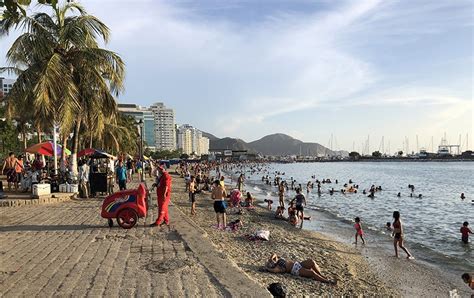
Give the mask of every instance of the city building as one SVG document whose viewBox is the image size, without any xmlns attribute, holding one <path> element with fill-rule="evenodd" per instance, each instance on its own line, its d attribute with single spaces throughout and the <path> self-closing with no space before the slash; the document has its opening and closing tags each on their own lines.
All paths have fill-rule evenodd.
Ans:
<svg viewBox="0 0 474 298">
<path fill-rule="evenodd" d="M 0 84 L 1 90 L 4 96 L 6 96 L 12 88 L 15 81 L 16 80 L 10 79 L 0 78 Z"/>
<path fill-rule="evenodd" d="M 16 80 L 10 79 L 6 79 L 2 77 L 0 77 L 0 100 L 4 98 L 10 91 L 12 88 L 15 81 Z"/>
<path fill-rule="evenodd" d="M 125 115 L 133 117 L 136 122 L 143 121 L 143 136 L 144 144 L 145 148 L 149 148 L 151 150 L 156 150 L 155 127 L 155 118 L 153 112 L 145 108 L 135 104 L 118 104 L 118 108 L 119 112 Z"/>
<path fill-rule="evenodd" d="M 178 140 L 177 144 L 177 148 L 181 150 L 183 154 L 191 155 L 193 152 L 193 148 L 192 143 L 193 145 L 192 131 L 191 129 L 179 127 L 177 134 L 177 140 Z"/>
<path fill-rule="evenodd" d="M 166 107 L 163 103 L 159 102 L 150 106 L 149 110 L 153 113 L 154 117 L 155 125 L 155 142 L 157 150 L 176 150 L 177 139 L 176 135 L 175 126 L 175 114 L 173 109 Z"/>
<path fill-rule="evenodd" d="M 189 155 L 194 154 L 198 156 L 205 155 L 209 153 L 209 138 L 203 137 L 201 131 L 188 124 L 180 125 L 177 133 L 178 137 L 178 149 L 182 150 L 182 152 Z"/>
</svg>

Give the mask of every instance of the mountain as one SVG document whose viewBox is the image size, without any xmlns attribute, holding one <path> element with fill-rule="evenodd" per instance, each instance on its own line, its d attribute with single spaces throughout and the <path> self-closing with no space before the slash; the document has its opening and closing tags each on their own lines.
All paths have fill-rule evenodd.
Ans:
<svg viewBox="0 0 474 298">
<path fill-rule="evenodd" d="M 248 143 L 240 139 L 230 138 L 229 137 L 221 139 L 217 138 L 210 134 L 206 134 L 212 136 L 216 139 L 210 139 L 210 149 L 222 150 L 226 149 L 235 150 L 246 150 L 251 153 L 260 153 L 264 155 L 273 155 L 277 156 L 294 155 L 314 156 L 321 155 L 336 155 L 336 153 L 341 153 L 346 156 L 348 152 L 335 152 L 317 143 L 307 143 L 293 138 L 285 134 L 278 133 L 276 134 L 268 135 L 258 140 Z"/>
<path fill-rule="evenodd" d="M 266 136 L 256 141 L 249 143 L 249 146 L 256 151 L 261 153 L 265 155 L 275 155 L 279 156 L 290 155 L 294 155 L 315 156 L 319 154 L 328 154 L 332 153 L 332 151 L 321 145 L 317 143 L 306 143 L 299 140 L 295 139 L 290 136 L 283 134 L 278 133 Z"/>
<path fill-rule="evenodd" d="M 216 149 L 223 150 L 227 149 L 232 150 L 248 150 L 246 151 L 253 153 L 257 153 L 251 148 L 250 148 L 246 142 L 240 139 L 238 139 L 226 137 L 227 138 L 217 139 L 218 138 L 214 139 L 215 140 L 210 139 L 210 149 Z"/>
<path fill-rule="evenodd" d="M 206 137 L 211 141 L 220 139 L 212 134 L 206 132 L 202 132 L 202 136 L 205 137 Z"/>
</svg>

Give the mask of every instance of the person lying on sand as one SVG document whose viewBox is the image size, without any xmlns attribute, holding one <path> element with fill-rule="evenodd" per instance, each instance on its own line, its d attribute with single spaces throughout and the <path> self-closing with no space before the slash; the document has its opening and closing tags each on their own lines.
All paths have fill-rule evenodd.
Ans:
<svg viewBox="0 0 474 298">
<path fill-rule="evenodd" d="M 474 290 L 474 280 L 471 274 L 467 273 L 464 273 L 462 276 L 463 281 L 473 290 Z"/>
<path fill-rule="evenodd" d="M 275 254 L 272 254 L 265 266 L 266 270 L 273 273 L 290 273 L 293 275 L 302 277 L 311 278 L 315 280 L 320 282 L 325 283 L 336 285 L 337 281 L 332 281 L 323 276 L 321 272 L 319 267 L 314 260 L 310 259 L 305 260 L 301 262 L 292 261 L 288 261 L 283 258 L 279 257 Z"/>
</svg>

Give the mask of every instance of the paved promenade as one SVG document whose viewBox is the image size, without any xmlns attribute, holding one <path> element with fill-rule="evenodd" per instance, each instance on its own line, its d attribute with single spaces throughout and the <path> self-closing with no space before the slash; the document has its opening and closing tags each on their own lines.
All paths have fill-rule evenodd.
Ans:
<svg viewBox="0 0 474 298">
<path fill-rule="evenodd" d="M 126 230 L 122 229 L 116 225 L 110 229 L 106 220 L 100 217 L 100 208 L 102 200 L 76 200 L 54 204 L 0 208 L 0 296 L 8 297 L 25 296 L 82 296 L 97 297 L 101 296 L 174 297 L 269 296 L 269 293 L 256 284 L 234 266 L 226 263 L 225 256 L 215 250 L 202 232 L 194 228 L 191 222 L 176 208 L 170 207 L 172 223 L 170 227 L 153 228 L 145 227 L 143 218 L 134 229 Z M 146 224 L 150 223 L 156 216 L 156 208 L 151 208 Z"/>
</svg>

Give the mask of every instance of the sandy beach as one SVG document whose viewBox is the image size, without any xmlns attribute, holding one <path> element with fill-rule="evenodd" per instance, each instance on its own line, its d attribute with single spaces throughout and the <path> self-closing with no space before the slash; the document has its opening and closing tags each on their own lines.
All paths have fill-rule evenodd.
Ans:
<svg viewBox="0 0 474 298">
<path fill-rule="evenodd" d="M 409 261 L 404 258 L 396 259 L 380 249 L 355 247 L 325 233 L 299 229 L 291 226 L 286 221 L 274 219 L 274 213 L 258 205 L 254 210 L 245 210 L 240 216 L 236 210 L 228 209 L 228 222 L 237 219 L 243 220 L 244 226 L 241 230 L 234 232 L 216 230 L 213 226 L 215 222 L 215 215 L 209 193 L 202 193 L 197 196 L 197 215 L 190 216 L 190 205 L 187 193 L 184 192 L 184 180 L 174 174 L 172 202 L 196 223 L 219 250 L 227 255 L 238 267 L 264 287 L 274 282 L 280 282 L 285 285 L 290 296 L 317 295 L 353 296 L 432 297 L 449 297 L 453 288 L 462 297 L 469 297 L 469 289 L 464 287 L 461 281 L 417 261 Z M 314 259 L 321 268 L 323 274 L 330 279 L 337 279 L 338 284 L 333 286 L 286 274 L 275 274 L 258 271 L 273 252 L 289 260 Z M 261 229 L 270 231 L 270 241 L 250 241 L 245 236 Z"/>
<path fill-rule="evenodd" d="M 378 296 L 400 296 L 400 293 L 379 279 L 376 274 L 371 271 L 363 256 L 352 248 L 326 237 L 319 233 L 296 229 L 284 221 L 273 219 L 273 213 L 259 206 L 253 210 L 245 210 L 242 215 L 235 214 L 234 210 L 228 210 L 228 222 L 239 218 L 244 221 L 244 226 L 241 230 L 234 232 L 219 231 L 212 227 L 215 222 L 215 215 L 209 193 L 200 193 L 197 200 L 197 214 L 190 218 L 209 235 L 208 236 L 219 250 L 225 253 L 247 274 L 265 287 L 274 282 L 282 282 L 286 287 L 289 295 L 293 296 L 312 295 L 346 295 L 355 296 L 359 295 Z M 303 260 L 309 258 L 314 259 L 321 268 L 323 274 L 329 278 L 339 280 L 336 286 L 324 284 L 308 279 L 297 277 L 287 274 L 275 274 L 258 271 L 273 252 L 289 260 Z M 189 215 L 190 211 L 188 196 L 184 191 L 184 180 L 174 175 L 172 203 Z M 244 235 L 254 233 L 257 229 L 270 230 L 270 241 L 250 241 Z"/>
</svg>

